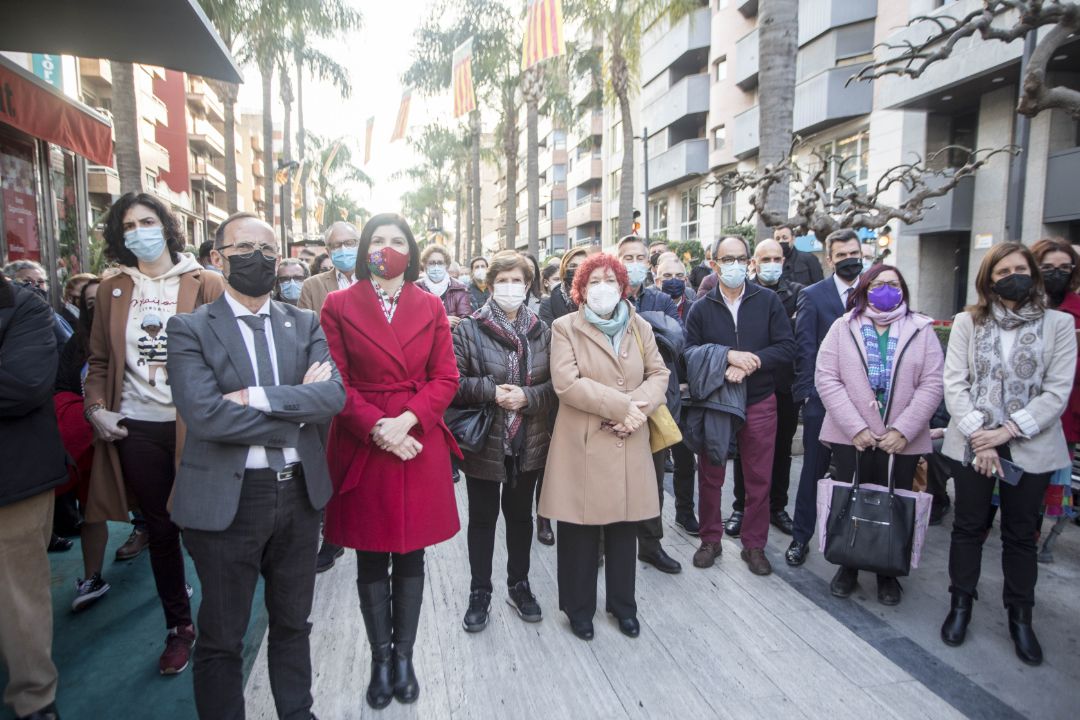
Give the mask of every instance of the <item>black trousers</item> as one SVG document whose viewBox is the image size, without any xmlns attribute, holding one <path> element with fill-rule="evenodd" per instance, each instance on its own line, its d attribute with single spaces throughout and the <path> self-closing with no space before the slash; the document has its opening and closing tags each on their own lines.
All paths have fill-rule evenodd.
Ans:
<svg viewBox="0 0 1080 720">
<path fill-rule="evenodd" d="M 770 512 L 778 512 L 787 508 L 790 483 L 793 439 L 798 427 L 798 409 L 791 394 L 777 392 L 777 421 L 774 456 L 770 489 Z M 734 477 L 734 496 L 733 511 L 743 511 L 745 504 L 745 488 L 741 462 L 736 462 Z"/>
<path fill-rule="evenodd" d="M 557 572 L 560 608 L 572 620 L 579 622 L 591 620 L 596 611 L 598 564 L 598 548 L 602 533 L 604 546 L 607 607 L 617 618 L 636 617 L 637 610 L 635 598 L 635 542 L 638 523 L 620 522 L 604 525 L 579 525 L 559 520 L 557 524 Z"/>
<path fill-rule="evenodd" d="M 671 448 L 674 466 L 673 485 L 677 518 L 693 516 L 695 511 L 695 487 L 696 459 L 694 453 L 681 441 Z"/>
<path fill-rule="evenodd" d="M 311 669 L 309 638 L 320 520 L 319 512 L 311 507 L 303 477 L 279 482 L 273 472 L 266 470 L 246 471 L 236 516 L 227 530 L 216 532 L 186 529 L 183 537 L 202 584 L 202 601 L 198 616 L 198 638 L 194 651 L 194 693 L 199 720 L 239 720 L 244 718 L 243 643 L 259 575 L 265 579 L 264 597 L 269 614 L 268 649 L 269 679 L 278 717 L 284 720 L 308 720 L 312 714 Z"/>
<path fill-rule="evenodd" d="M 425 552 L 423 548 L 405 553 L 395 553 L 357 550 L 357 572 L 358 582 L 365 584 L 375 583 L 389 578 L 392 574 L 398 577 L 422 577 L 424 573 L 424 562 Z"/>
<path fill-rule="evenodd" d="M 1003 600 L 1005 606 L 1033 607 L 1035 586 L 1037 581 L 1037 536 L 1045 491 L 1049 484 L 1051 473 L 1025 473 L 1016 487 L 1001 481 L 999 485 L 1002 549 L 1002 568 L 1004 577 Z M 954 520 L 949 557 L 950 591 L 965 593 L 977 598 L 977 587 L 981 570 L 983 544 L 988 531 L 986 518 L 990 517 L 994 480 L 978 473 L 970 466 L 955 463 L 955 487 Z M 1008 458 L 1007 447 L 1000 447 L 999 456 Z"/>
<path fill-rule="evenodd" d="M 501 507 L 506 528 L 507 568 L 507 586 L 511 587 L 520 582 L 528 580 L 532 537 L 532 503 L 539 472 L 533 471 L 510 477 L 506 483 L 466 476 L 469 521 L 467 535 L 471 576 L 471 589 L 492 592 L 492 566 L 497 523 Z"/>
<path fill-rule="evenodd" d="M 933 440 L 934 452 L 924 456 L 927 461 L 927 492 L 933 496 L 933 504 L 937 506 L 948 502 L 947 487 L 947 480 L 954 475 L 954 462 L 941 452 L 944 442 L 944 438 Z"/>
<path fill-rule="evenodd" d="M 661 516 L 637 522 L 638 554 L 654 554 L 660 550 L 660 542 L 663 537 L 663 527 Z M 659 499 L 659 506 L 662 512 L 664 500 L 664 469 L 667 452 L 663 450 L 652 455 Z"/>
</svg>

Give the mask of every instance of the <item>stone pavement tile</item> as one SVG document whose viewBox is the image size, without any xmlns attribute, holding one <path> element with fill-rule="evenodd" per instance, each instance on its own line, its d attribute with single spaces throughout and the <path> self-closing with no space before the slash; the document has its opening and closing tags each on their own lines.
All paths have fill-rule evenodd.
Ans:
<svg viewBox="0 0 1080 720">
<path fill-rule="evenodd" d="M 912 718 L 932 718 L 936 720 L 960 720 L 966 716 L 953 708 L 917 681 L 908 681 L 888 684 L 864 689 L 886 712 L 884 716 L 901 720 L 908 720 Z"/>
</svg>

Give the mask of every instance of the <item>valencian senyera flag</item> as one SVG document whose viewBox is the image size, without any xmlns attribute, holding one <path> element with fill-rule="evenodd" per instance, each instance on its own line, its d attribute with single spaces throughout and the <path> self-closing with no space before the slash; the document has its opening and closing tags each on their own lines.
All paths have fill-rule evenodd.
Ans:
<svg viewBox="0 0 1080 720">
<path fill-rule="evenodd" d="M 391 142 L 404 138 L 407 130 L 412 90 L 404 90 L 401 100 L 393 132 L 390 141 Z"/>
<path fill-rule="evenodd" d="M 470 37 L 454 50 L 452 62 L 454 104 L 453 117 L 458 118 L 476 109 L 476 103 L 472 73 L 473 38 Z"/>
<path fill-rule="evenodd" d="M 366 165 L 370 162 L 373 132 L 375 117 L 372 116 L 367 119 L 366 127 L 365 142 L 364 165 Z"/>
<path fill-rule="evenodd" d="M 522 70 L 527 70 L 538 63 L 550 58 L 565 54 L 565 42 L 564 38 L 562 4 L 561 0 L 527 0 L 527 16 L 522 49 Z"/>
</svg>

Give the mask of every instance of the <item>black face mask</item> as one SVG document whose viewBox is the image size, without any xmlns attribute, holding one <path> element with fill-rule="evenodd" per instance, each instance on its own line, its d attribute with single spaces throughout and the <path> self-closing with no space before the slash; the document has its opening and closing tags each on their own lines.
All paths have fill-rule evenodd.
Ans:
<svg viewBox="0 0 1080 720">
<path fill-rule="evenodd" d="M 227 257 L 229 272 L 227 279 L 228 283 L 238 292 L 249 297 L 261 297 L 271 292 L 276 281 L 276 259 L 266 258 L 261 252 L 255 251 L 251 257 L 245 258 L 238 256 Z"/>
<path fill-rule="evenodd" d="M 839 277 L 847 282 L 851 282 L 860 275 L 863 269 L 861 258 L 847 258 L 835 264 L 835 272 Z"/>
<path fill-rule="evenodd" d="M 779 242 L 782 249 L 783 254 L 785 258 L 789 258 L 792 252 L 793 248 L 792 244 L 789 242 Z"/>
<path fill-rule="evenodd" d="M 569 290 L 572 286 L 576 268 L 569 268 L 565 273 L 563 283 L 563 287 L 569 294 Z"/>
<path fill-rule="evenodd" d="M 1062 269 L 1055 269 L 1043 273 L 1044 284 L 1048 295 L 1060 297 L 1063 296 L 1068 287 L 1072 272 Z"/>
<path fill-rule="evenodd" d="M 992 285 L 992 290 L 999 296 L 1004 299 L 1012 301 L 1020 301 L 1025 299 L 1029 296 L 1034 283 L 1033 278 L 1029 275 L 1014 273 L 1003 278 Z"/>
</svg>

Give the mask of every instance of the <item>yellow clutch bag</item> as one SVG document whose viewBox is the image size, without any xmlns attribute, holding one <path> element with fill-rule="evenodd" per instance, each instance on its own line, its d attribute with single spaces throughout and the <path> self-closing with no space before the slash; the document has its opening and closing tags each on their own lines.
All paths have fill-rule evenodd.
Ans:
<svg viewBox="0 0 1080 720">
<path fill-rule="evenodd" d="M 647 417 L 650 436 L 650 449 L 653 454 L 681 442 L 683 438 L 681 431 L 671 414 L 666 404 L 662 404 Z M 635 330 L 634 336 L 644 361 L 644 353 L 643 344 L 639 335 Z"/>
</svg>

